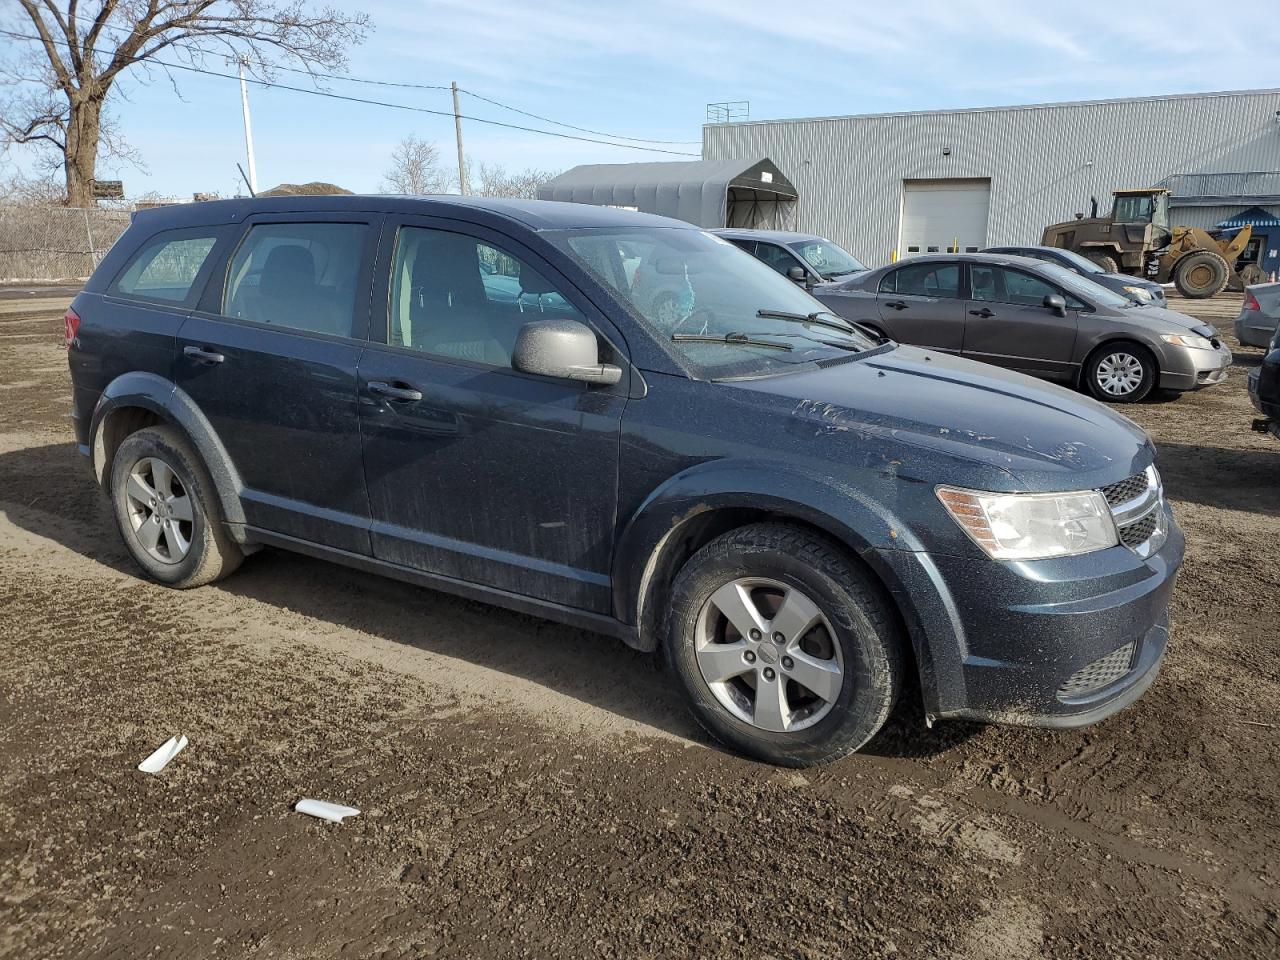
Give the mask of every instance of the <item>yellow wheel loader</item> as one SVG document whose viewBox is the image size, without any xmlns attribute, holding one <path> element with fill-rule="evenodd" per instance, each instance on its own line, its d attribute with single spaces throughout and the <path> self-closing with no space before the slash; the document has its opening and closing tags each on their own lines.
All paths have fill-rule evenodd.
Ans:
<svg viewBox="0 0 1280 960">
<path fill-rule="evenodd" d="M 1042 244 L 1075 251 L 1110 272 L 1144 277 L 1161 283 L 1172 282 L 1183 296 L 1196 299 L 1212 297 L 1226 289 L 1242 290 L 1246 281 L 1236 269 L 1236 260 L 1247 246 L 1253 229 L 1247 225 L 1229 239 L 1218 239 L 1202 228 L 1169 225 L 1168 190 L 1159 188 L 1114 191 L 1111 215 L 1099 218 L 1095 199 L 1090 218 L 1078 213 L 1076 220 L 1049 225 L 1043 232 Z"/>
</svg>

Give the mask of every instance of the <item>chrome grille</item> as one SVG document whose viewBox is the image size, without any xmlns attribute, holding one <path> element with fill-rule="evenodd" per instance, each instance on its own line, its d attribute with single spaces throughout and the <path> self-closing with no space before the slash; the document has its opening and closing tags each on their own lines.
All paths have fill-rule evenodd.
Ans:
<svg viewBox="0 0 1280 960">
<path fill-rule="evenodd" d="M 1167 535 L 1164 513 L 1163 490 L 1158 473 L 1153 465 L 1145 471 L 1100 489 L 1110 508 L 1115 522 L 1120 542 L 1143 558 L 1148 557 L 1162 546 Z"/>
<path fill-rule="evenodd" d="M 1057 696 L 1063 699 L 1080 696 L 1102 688 L 1121 678 L 1129 669 L 1132 662 L 1135 644 L 1131 641 L 1107 655 L 1094 661 L 1077 671 L 1062 684 L 1057 692 Z"/>
<path fill-rule="evenodd" d="M 1157 510 L 1152 510 L 1137 521 L 1119 528 L 1119 534 L 1121 542 L 1131 549 L 1136 549 L 1146 542 L 1152 536 L 1157 526 Z"/>
<path fill-rule="evenodd" d="M 1148 486 L 1148 477 L 1144 472 L 1136 474 L 1116 483 L 1101 488 L 1101 492 L 1111 507 L 1115 507 L 1133 500 L 1144 492 Z"/>
</svg>

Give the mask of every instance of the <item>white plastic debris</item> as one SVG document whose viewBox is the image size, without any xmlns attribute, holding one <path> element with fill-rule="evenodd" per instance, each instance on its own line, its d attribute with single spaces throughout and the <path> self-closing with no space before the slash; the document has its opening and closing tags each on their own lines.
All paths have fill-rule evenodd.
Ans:
<svg viewBox="0 0 1280 960">
<path fill-rule="evenodd" d="M 157 773 L 163 770 L 170 761 L 188 745 L 188 738 L 184 735 L 179 735 L 171 738 L 138 765 L 137 770 L 146 773 Z"/>
<path fill-rule="evenodd" d="M 345 817 L 360 815 L 360 811 L 355 808 L 313 799 L 303 798 L 295 806 L 295 811 L 335 823 L 341 823 Z"/>
</svg>

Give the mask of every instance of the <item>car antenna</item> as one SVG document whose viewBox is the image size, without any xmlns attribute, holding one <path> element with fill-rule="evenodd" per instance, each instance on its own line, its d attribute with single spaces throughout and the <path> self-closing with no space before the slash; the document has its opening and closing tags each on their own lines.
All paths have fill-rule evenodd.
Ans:
<svg viewBox="0 0 1280 960">
<path fill-rule="evenodd" d="M 251 196 L 256 198 L 256 194 L 243 169 L 239 162 L 235 164 Z"/>
</svg>

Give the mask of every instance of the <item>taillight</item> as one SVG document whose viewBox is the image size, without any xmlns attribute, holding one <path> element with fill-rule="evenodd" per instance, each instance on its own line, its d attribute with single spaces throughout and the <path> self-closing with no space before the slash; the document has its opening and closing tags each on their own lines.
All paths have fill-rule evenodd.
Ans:
<svg viewBox="0 0 1280 960">
<path fill-rule="evenodd" d="M 1261 312 L 1261 307 L 1255 295 L 1251 292 L 1246 291 L 1246 295 L 1244 303 L 1244 309 L 1257 312 Z"/>
<path fill-rule="evenodd" d="M 81 323 L 81 319 L 74 309 L 69 307 L 66 312 L 64 317 L 65 329 L 65 344 L 67 348 L 70 348 L 76 340 Z"/>
</svg>

